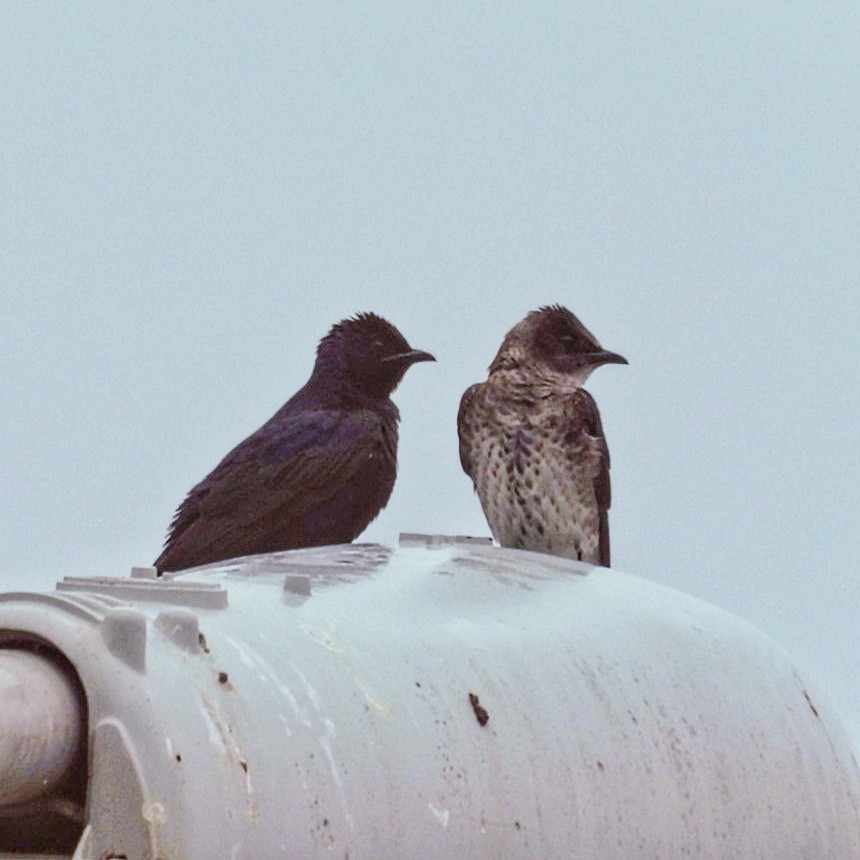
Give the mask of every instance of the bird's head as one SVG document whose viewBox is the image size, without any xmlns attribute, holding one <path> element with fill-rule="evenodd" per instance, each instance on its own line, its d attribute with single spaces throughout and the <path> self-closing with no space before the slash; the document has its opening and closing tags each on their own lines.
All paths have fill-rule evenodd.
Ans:
<svg viewBox="0 0 860 860">
<path fill-rule="evenodd" d="M 378 398 L 389 396 L 397 386 L 410 366 L 416 362 L 436 360 L 431 354 L 412 348 L 396 327 L 378 315 L 371 313 L 359 313 L 334 325 L 318 346 L 315 371 L 320 370 L 335 374 L 367 396 Z"/>
<path fill-rule="evenodd" d="M 490 372 L 527 366 L 547 369 L 554 374 L 562 374 L 571 378 L 577 386 L 582 385 L 596 367 L 609 363 L 627 364 L 627 360 L 617 354 L 604 350 L 596 339 L 570 310 L 559 305 L 543 306 L 530 313 L 508 332 L 490 368 Z"/>
</svg>

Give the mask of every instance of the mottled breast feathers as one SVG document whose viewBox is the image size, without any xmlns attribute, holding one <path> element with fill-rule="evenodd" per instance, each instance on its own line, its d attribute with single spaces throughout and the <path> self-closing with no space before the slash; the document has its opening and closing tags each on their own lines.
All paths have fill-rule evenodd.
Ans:
<svg viewBox="0 0 860 860">
<path fill-rule="evenodd" d="M 610 562 L 608 512 L 611 502 L 608 450 L 596 403 L 587 391 L 578 387 L 565 393 L 519 390 L 515 395 L 492 380 L 469 387 L 462 397 L 458 417 L 460 461 L 463 469 L 472 479 L 494 537 L 504 546 L 545 552 L 608 566 Z"/>
</svg>

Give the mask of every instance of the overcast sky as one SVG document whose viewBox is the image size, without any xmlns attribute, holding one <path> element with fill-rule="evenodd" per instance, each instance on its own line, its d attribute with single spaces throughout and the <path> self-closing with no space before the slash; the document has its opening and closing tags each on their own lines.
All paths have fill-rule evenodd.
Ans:
<svg viewBox="0 0 860 860">
<path fill-rule="evenodd" d="M 600 406 L 613 457 L 613 566 L 706 599 L 739 614 L 773 636 L 825 692 L 860 739 L 860 626 L 858 406 L 860 307 L 860 6 L 852 2 L 471 3 L 145 4 L 7 1 L 0 5 L 2 223 L 0 346 L 0 550 L 5 588 L 48 588 L 63 575 L 119 575 L 156 557 L 174 509 L 187 490 L 306 381 L 317 341 L 333 322 L 362 309 L 382 313 L 439 362 L 412 368 L 394 396 L 402 412 L 399 482 L 389 504 L 361 539 L 393 543 L 399 531 L 488 534 L 478 502 L 458 463 L 455 421 L 461 391 L 483 377 L 505 331 L 536 306 L 559 301 L 630 365 L 600 368 L 587 384 Z"/>
</svg>

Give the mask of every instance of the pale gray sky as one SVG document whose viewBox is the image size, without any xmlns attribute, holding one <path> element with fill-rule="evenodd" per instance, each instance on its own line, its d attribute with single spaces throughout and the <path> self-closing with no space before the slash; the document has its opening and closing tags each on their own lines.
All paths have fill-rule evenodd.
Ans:
<svg viewBox="0 0 860 860">
<path fill-rule="evenodd" d="M 2 191 L 0 438 L 0 550 L 5 588 L 46 588 L 64 574 L 120 575 L 156 557 L 175 505 L 230 447 L 259 425 L 308 377 L 316 343 L 334 321 L 360 310 L 379 311 L 440 362 L 412 369 L 395 396 L 403 415 L 398 484 L 390 504 L 363 538 L 392 543 L 400 531 L 488 534 L 479 505 L 458 463 L 454 420 L 461 391 L 484 374 L 503 334 L 529 310 L 552 301 L 568 305 L 608 348 L 625 354 L 631 366 L 599 369 L 588 385 L 600 405 L 613 459 L 612 557 L 616 568 L 676 587 L 736 612 L 776 638 L 832 700 L 860 738 L 860 601 L 857 452 L 860 291 L 860 7 L 851 2 L 472 4 L 122 4 L 6 1 L 0 7 L 0 100 Z"/>
</svg>

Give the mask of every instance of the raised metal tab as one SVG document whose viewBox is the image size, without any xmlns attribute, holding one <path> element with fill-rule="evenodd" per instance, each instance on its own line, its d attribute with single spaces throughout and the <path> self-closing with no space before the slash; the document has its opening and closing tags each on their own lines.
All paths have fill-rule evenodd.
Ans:
<svg viewBox="0 0 860 860">
<path fill-rule="evenodd" d="M 116 608 L 107 613 L 101 623 L 102 638 L 112 654 L 134 669 L 144 672 L 146 659 L 146 617 L 134 608 Z"/>
<path fill-rule="evenodd" d="M 143 578 L 125 579 L 102 577 L 85 578 L 79 577 L 65 577 L 56 587 L 58 591 L 96 592 L 130 600 L 149 601 L 175 604 L 194 608 L 217 609 L 227 608 L 228 602 L 227 593 L 218 583 L 206 583 L 159 579 L 152 580 Z"/>
<path fill-rule="evenodd" d="M 201 652 L 200 643 L 199 621 L 197 615 L 189 609 L 178 607 L 163 610 L 156 616 L 155 627 L 171 641 L 179 647 L 189 653 L 195 654 Z"/>
<path fill-rule="evenodd" d="M 399 543 L 400 547 L 419 546 L 432 547 L 436 546 L 457 545 L 484 546 L 492 546 L 492 537 L 480 537 L 460 535 L 433 535 L 417 533 L 399 533 Z"/>
<path fill-rule="evenodd" d="M 295 574 L 291 573 L 286 575 L 284 581 L 284 590 L 292 594 L 300 596 L 309 596 L 311 593 L 311 577 L 307 574 Z"/>
</svg>

